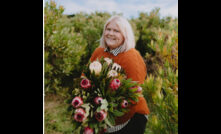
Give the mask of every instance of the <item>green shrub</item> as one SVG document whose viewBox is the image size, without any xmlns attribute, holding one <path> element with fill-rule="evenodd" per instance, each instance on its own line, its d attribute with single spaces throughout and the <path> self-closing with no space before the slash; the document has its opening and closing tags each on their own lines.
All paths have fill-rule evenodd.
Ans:
<svg viewBox="0 0 221 134">
<path fill-rule="evenodd" d="M 70 17 L 70 22 L 74 28 L 76 33 L 77 32 L 80 33 L 87 42 L 86 44 L 87 44 L 85 52 L 85 55 L 82 56 L 80 65 L 83 65 L 87 63 L 93 52 L 99 45 L 99 41 L 102 35 L 103 29 L 103 27 L 106 21 L 111 15 L 108 13 L 97 12 L 89 14 L 84 13 L 80 12 L 80 13 L 75 14 L 75 16 L 71 18 Z"/>
<path fill-rule="evenodd" d="M 45 31 L 44 47 L 45 51 L 45 92 L 47 93 L 49 92 L 65 94 L 65 81 L 68 76 L 72 76 L 76 71 L 79 77 L 80 75 L 79 71 L 80 67 L 78 65 L 80 61 L 81 56 L 85 53 L 86 41 L 81 34 L 74 32 L 74 29 L 71 27 L 67 27 L 65 22 L 61 20 L 62 16 L 63 8 L 59 7 L 58 9 L 55 4 L 52 0 L 50 4 L 46 4 L 45 9 L 45 25 L 44 23 Z"/>
<path fill-rule="evenodd" d="M 146 131 L 147 132 L 153 134 L 177 134 L 178 132 L 178 87 L 177 89 L 178 83 L 178 76 L 177 71 L 175 74 L 169 66 L 167 70 L 168 71 L 162 71 L 164 70 L 160 68 L 159 72 L 160 72 L 159 76 L 155 77 L 151 75 L 149 76 L 148 77 L 144 84 L 143 90 L 144 97 L 146 98 L 150 111 L 149 120 L 147 124 Z"/>
</svg>

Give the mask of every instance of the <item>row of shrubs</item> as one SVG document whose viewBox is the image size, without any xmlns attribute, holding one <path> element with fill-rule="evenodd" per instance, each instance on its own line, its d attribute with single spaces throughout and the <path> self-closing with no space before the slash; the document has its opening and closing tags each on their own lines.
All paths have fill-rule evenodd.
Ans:
<svg viewBox="0 0 221 134">
<path fill-rule="evenodd" d="M 143 94 L 147 101 L 151 112 L 147 126 L 146 133 L 161 134 L 170 134 L 178 133 L 178 20 L 171 17 L 160 17 L 159 8 L 156 8 L 149 13 L 140 13 L 139 17 L 128 19 L 134 31 L 136 43 L 136 48 L 142 56 L 147 66 L 148 76 L 144 84 Z M 72 15 L 64 15 L 63 13 L 65 9 L 61 6 L 59 6 L 53 1 L 46 2 L 44 9 L 44 88 L 45 94 L 55 94 L 66 97 L 68 93 L 72 91 L 74 86 L 74 79 L 80 77 L 83 65 L 87 64 L 88 61 L 95 48 L 99 46 L 99 40 L 102 34 L 104 24 L 108 18 L 116 14 L 112 14 L 105 12 L 95 12 L 89 14 L 82 12 Z"/>
</svg>

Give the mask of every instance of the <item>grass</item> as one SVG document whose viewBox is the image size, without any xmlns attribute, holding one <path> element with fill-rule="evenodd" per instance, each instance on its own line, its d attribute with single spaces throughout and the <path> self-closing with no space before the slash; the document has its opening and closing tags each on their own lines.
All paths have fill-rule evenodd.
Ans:
<svg viewBox="0 0 221 134">
<path fill-rule="evenodd" d="M 72 132 L 72 126 L 70 117 L 71 117 L 69 113 L 68 115 L 67 109 L 68 105 L 64 102 L 64 98 L 58 97 L 60 96 L 51 95 L 47 95 L 46 97 L 45 95 L 44 108 L 44 134 L 71 134 Z"/>
</svg>

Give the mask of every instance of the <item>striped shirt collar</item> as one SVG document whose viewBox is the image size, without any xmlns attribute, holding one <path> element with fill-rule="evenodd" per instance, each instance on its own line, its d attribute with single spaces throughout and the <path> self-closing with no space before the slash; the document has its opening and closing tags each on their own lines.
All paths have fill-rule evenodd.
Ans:
<svg viewBox="0 0 221 134">
<path fill-rule="evenodd" d="M 114 55 L 115 56 L 116 56 L 120 53 L 122 46 L 122 45 L 112 50 L 108 49 L 110 48 L 108 47 L 103 50 L 106 52 L 108 52 Z"/>
</svg>

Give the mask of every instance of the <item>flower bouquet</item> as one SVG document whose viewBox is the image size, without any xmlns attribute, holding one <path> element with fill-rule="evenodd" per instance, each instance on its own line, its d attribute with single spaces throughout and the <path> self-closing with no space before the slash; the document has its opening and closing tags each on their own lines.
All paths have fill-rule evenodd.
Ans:
<svg viewBox="0 0 221 134">
<path fill-rule="evenodd" d="M 137 82 L 132 81 L 131 79 L 127 79 L 126 75 L 124 71 L 119 64 L 115 63 L 110 58 L 102 58 L 93 62 L 89 62 L 83 69 L 83 75 L 78 79 L 79 83 L 79 86 L 74 88 L 72 92 L 70 104 L 71 104 L 69 108 L 72 113 L 72 117 L 75 130 L 75 133 L 88 134 L 98 133 L 105 132 L 106 129 L 115 125 L 115 118 L 124 115 L 129 110 L 128 107 L 138 101 L 138 98 L 141 94 L 142 89 Z"/>
</svg>

